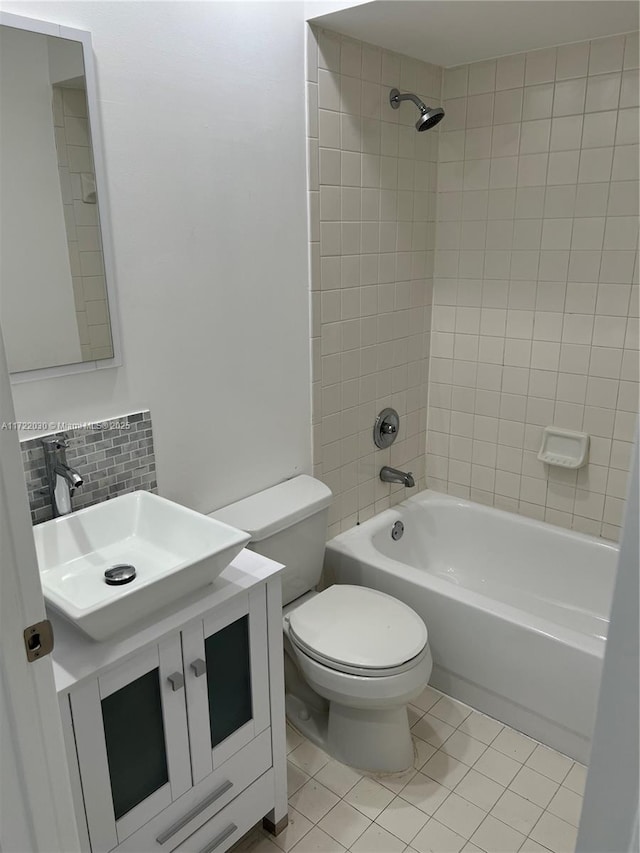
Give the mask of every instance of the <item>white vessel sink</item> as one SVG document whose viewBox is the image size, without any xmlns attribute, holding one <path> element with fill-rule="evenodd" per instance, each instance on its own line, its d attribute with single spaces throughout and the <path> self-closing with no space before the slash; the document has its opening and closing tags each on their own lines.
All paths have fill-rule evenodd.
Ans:
<svg viewBox="0 0 640 853">
<path fill-rule="evenodd" d="M 34 535 L 44 596 L 48 604 L 94 639 L 102 640 L 195 590 L 212 582 L 251 539 L 246 533 L 146 491 L 136 491 L 35 526 Z M 107 585 L 104 572 L 117 564 L 131 564 L 136 570 L 135 579 L 123 585 Z"/>
</svg>

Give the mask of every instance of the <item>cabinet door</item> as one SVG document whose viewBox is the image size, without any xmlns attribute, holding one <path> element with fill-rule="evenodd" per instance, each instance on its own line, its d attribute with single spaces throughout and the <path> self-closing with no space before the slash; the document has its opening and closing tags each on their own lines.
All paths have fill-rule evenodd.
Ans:
<svg viewBox="0 0 640 853">
<path fill-rule="evenodd" d="M 183 650 L 189 724 L 192 747 L 192 769 L 194 784 L 201 780 L 270 725 L 265 588 L 259 587 L 235 598 L 209 616 L 183 631 Z"/>
<path fill-rule="evenodd" d="M 78 759 L 93 853 L 112 849 L 191 787 L 188 734 L 184 696 L 180 636 L 176 634 L 134 656 L 103 675 L 86 683 L 72 693 L 71 703 Z"/>
</svg>

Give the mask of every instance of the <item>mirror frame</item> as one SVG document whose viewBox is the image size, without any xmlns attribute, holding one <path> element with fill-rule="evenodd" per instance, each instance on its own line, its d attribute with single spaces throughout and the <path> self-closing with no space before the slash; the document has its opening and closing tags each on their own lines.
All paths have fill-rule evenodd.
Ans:
<svg viewBox="0 0 640 853">
<path fill-rule="evenodd" d="M 98 214 L 105 269 L 105 279 L 113 348 L 113 358 L 87 361 L 11 373 L 12 384 L 122 366 L 122 358 L 119 315 L 115 279 L 112 242 L 101 125 L 98 104 L 97 81 L 90 32 L 53 23 L 0 11 L 0 25 L 82 43 L 90 135 L 93 152 L 97 196 L 99 201 Z"/>
</svg>

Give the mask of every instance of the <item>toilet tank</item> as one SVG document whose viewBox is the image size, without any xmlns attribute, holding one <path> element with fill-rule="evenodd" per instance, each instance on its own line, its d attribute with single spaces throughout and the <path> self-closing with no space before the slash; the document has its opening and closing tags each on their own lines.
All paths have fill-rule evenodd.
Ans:
<svg viewBox="0 0 640 853">
<path fill-rule="evenodd" d="M 283 604 L 287 604 L 315 587 L 320 579 L 325 549 L 328 514 L 332 493 L 326 485 L 307 475 L 300 475 L 211 513 L 211 517 L 247 532 L 251 537 L 248 548 L 285 565 L 282 577 Z"/>
</svg>

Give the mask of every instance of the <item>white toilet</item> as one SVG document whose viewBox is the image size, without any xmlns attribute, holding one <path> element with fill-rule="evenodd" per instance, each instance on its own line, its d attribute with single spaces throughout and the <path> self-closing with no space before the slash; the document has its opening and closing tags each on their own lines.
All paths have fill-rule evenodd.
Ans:
<svg viewBox="0 0 640 853">
<path fill-rule="evenodd" d="M 248 532 L 252 538 L 248 547 L 287 566 L 282 574 L 286 705 L 287 716 L 291 723 L 313 742 L 344 763 L 364 770 L 386 772 L 402 771 L 412 764 L 413 752 L 406 707 L 426 686 L 433 666 L 425 623 L 411 608 L 391 596 L 365 587 L 338 584 L 319 592 L 314 591 L 320 579 L 324 555 L 328 510 L 332 495 L 327 486 L 310 476 L 301 475 L 212 513 L 212 517 Z"/>
</svg>

